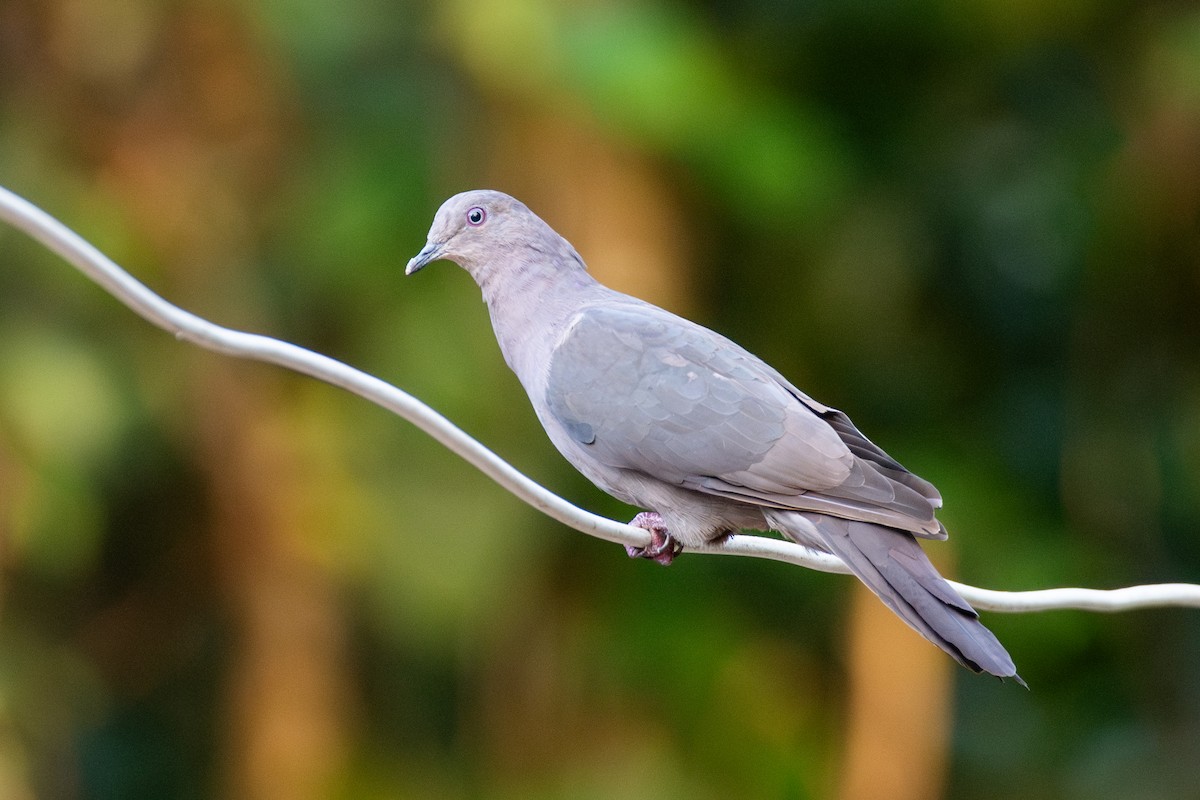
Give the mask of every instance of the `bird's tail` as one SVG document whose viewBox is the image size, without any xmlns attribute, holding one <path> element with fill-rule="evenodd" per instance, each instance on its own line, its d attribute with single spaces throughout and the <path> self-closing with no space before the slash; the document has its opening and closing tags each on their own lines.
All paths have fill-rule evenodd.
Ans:
<svg viewBox="0 0 1200 800">
<path fill-rule="evenodd" d="M 804 544 L 809 544 L 815 529 L 819 545 L 837 556 L 890 608 L 910 626 L 973 672 L 986 672 L 1002 678 L 1011 678 L 1024 686 L 1009 654 L 993 634 L 979 620 L 976 612 L 935 569 L 914 537 L 908 533 L 875 524 L 800 512 L 778 512 L 774 515 L 786 534 L 793 534 L 796 515 L 808 522 L 796 538 Z"/>
</svg>

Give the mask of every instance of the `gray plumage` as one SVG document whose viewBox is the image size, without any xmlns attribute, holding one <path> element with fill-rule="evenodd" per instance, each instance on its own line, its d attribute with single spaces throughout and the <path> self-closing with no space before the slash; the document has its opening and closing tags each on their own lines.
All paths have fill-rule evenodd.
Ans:
<svg viewBox="0 0 1200 800">
<path fill-rule="evenodd" d="M 860 433 L 847 416 L 808 397 L 771 367 L 727 338 L 650 304 L 609 289 L 593 279 L 573 247 L 519 201 L 496 191 L 471 191 L 449 198 L 437 212 L 425 247 L 406 267 L 409 275 L 437 258 L 457 262 L 479 283 L 502 353 L 526 390 L 538 417 L 558 451 L 595 484 L 623 501 L 658 513 L 634 521 L 653 531 L 655 545 L 640 554 L 668 563 L 679 548 L 720 539 L 740 529 L 774 530 L 809 548 L 835 554 L 908 624 L 968 668 L 1020 681 L 1009 654 L 926 558 L 916 538 L 945 539 L 947 533 L 935 515 L 942 497 L 930 483 L 911 473 Z"/>
</svg>

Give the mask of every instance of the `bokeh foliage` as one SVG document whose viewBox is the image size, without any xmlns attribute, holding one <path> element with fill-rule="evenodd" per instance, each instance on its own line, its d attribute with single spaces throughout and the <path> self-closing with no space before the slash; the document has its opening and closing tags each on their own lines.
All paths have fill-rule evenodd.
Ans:
<svg viewBox="0 0 1200 800">
<path fill-rule="evenodd" d="M 743 2 L 460 0 L 437 2 L 9 0 L 0 6 L 0 182 L 51 211 L 171 300 L 220 323 L 274 334 L 361 366 L 414 392 L 546 485 L 603 514 L 631 515 L 571 472 L 549 446 L 497 351 L 474 285 L 446 264 L 401 281 L 442 198 L 483 184 L 517 193 L 576 244 L 598 274 L 713 326 L 760 353 L 819 399 L 846 409 L 877 442 L 942 487 L 956 575 L 995 589 L 1200 580 L 1200 10 L 1167 2 Z M 919 730 L 855 701 L 902 669 L 900 652 L 848 645 L 863 615 L 850 581 L 757 561 L 686 557 L 664 571 L 540 518 L 403 422 L 338 391 L 262 365 L 235 363 L 172 341 L 21 235 L 0 229 L 0 795 L 7 797 L 448 797 L 797 798 L 855 794 L 859 726 L 900 732 L 866 748 L 871 761 L 904 763 Z M 950 798 L 1193 798 L 1200 773 L 1200 616 L 1188 609 L 1107 616 L 1074 612 L 986 617 L 1013 653 L 1032 692 L 954 672 L 913 693 L 932 705 L 933 755 L 904 778 Z"/>
</svg>

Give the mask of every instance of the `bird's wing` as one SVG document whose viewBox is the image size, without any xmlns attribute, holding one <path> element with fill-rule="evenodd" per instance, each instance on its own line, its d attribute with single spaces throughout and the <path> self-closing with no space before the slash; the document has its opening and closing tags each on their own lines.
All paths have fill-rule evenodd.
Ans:
<svg viewBox="0 0 1200 800">
<path fill-rule="evenodd" d="M 545 402 L 550 414 L 590 457 L 612 468 L 639 472 L 670 484 L 755 505 L 813 511 L 898 527 L 923 536 L 944 537 L 944 530 L 934 518 L 936 490 L 907 471 L 858 432 L 845 416 L 806 397 L 759 359 L 722 336 L 652 306 L 632 302 L 588 306 L 575 315 L 555 347 L 548 366 Z"/>
</svg>

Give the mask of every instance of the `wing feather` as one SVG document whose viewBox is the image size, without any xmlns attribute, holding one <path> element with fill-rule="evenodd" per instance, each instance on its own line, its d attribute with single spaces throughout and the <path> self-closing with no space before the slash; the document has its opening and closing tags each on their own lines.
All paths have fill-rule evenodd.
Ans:
<svg viewBox="0 0 1200 800">
<path fill-rule="evenodd" d="M 808 398 L 768 365 L 724 337 L 652 306 L 633 303 L 582 308 L 557 347 L 548 366 L 546 400 L 552 418 L 594 458 L 611 468 L 636 471 L 669 483 L 755 505 L 811 511 L 884 524 L 929 537 L 944 538 L 945 532 L 933 515 L 941 499 L 934 486 L 912 474 L 860 433 L 845 415 Z"/>
</svg>

